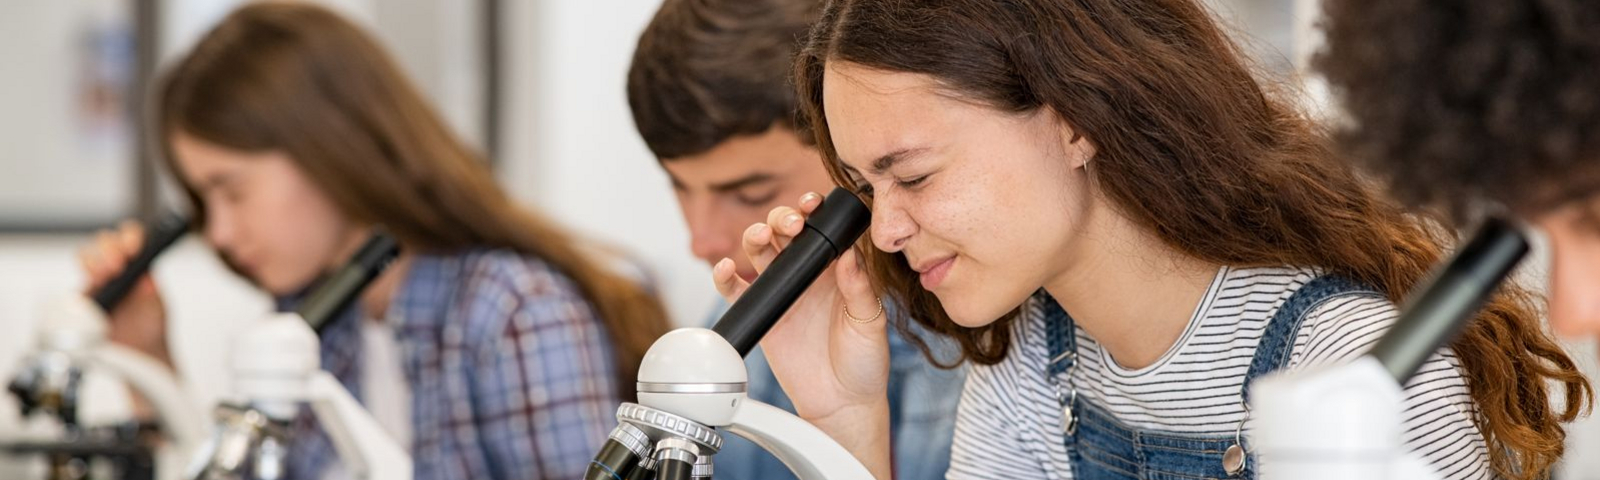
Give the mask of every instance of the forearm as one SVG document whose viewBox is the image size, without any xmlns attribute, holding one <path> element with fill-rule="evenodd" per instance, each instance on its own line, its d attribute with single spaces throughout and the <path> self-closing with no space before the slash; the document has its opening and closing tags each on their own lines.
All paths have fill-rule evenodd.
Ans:
<svg viewBox="0 0 1600 480">
<path fill-rule="evenodd" d="M 157 420 L 160 413 L 148 399 L 131 385 L 128 385 L 130 412 L 135 419 L 144 420 Z M 176 376 L 177 372 L 169 350 L 164 343 L 158 351 L 150 354 L 151 358 L 165 367 Z"/>
</svg>

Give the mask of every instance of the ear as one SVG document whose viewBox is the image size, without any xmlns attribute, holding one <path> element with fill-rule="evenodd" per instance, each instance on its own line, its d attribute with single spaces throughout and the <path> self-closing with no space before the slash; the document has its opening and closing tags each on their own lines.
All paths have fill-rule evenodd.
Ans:
<svg viewBox="0 0 1600 480">
<path fill-rule="evenodd" d="M 1053 110 L 1045 107 L 1042 120 L 1050 121 L 1052 126 L 1059 131 L 1059 140 L 1061 149 L 1070 169 L 1078 169 L 1085 168 L 1090 160 L 1096 156 L 1096 149 L 1086 136 L 1081 135 L 1077 129 Z"/>
</svg>

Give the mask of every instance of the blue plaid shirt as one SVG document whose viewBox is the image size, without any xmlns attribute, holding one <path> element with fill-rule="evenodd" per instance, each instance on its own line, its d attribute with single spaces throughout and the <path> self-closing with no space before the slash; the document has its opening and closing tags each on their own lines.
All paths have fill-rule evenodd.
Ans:
<svg viewBox="0 0 1600 480">
<path fill-rule="evenodd" d="M 891 435 L 894 476 L 900 480 L 943 480 L 948 469 L 957 406 L 965 379 L 965 367 L 949 370 L 937 369 L 891 325 L 889 332 L 891 370 L 887 392 L 891 411 Z M 782 462 L 750 441 L 730 434 L 724 434 L 725 445 L 714 457 L 715 478 L 719 480 L 788 480 L 796 478 Z M 759 346 L 746 357 L 748 397 L 794 413 L 793 404 L 780 387 Z M 941 359 L 954 359 L 960 348 L 953 341 L 928 333 L 913 323 L 913 328 Z M 728 308 L 724 302 L 715 309 L 709 321 L 714 322 Z"/>
<path fill-rule="evenodd" d="M 505 250 L 478 250 L 447 256 L 416 256 L 385 317 L 396 334 L 406 380 L 411 388 L 414 476 L 418 480 L 543 479 L 580 479 L 590 459 L 615 424 L 614 411 L 620 402 L 611 343 L 598 316 L 571 280 L 542 261 Z M 327 327 L 321 337 L 322 368 L 336 376 L 357 399 L 361 399 L 362 342 L 359 322 L 365 317 L 356 305 Z M 289 479 L 319 480 L 336 455 L 331 443 L 306 410 L 295 424 L 291 443 Z"/>
</svg>

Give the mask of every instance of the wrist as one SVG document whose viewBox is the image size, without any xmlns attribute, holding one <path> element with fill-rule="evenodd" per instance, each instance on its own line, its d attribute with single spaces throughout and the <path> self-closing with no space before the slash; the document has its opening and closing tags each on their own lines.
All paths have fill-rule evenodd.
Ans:
<svg viewBox="0 0 1600 480">
<path fill-rule="evenodd" d="M 891 461 L 890 442 L 890 412 L 887 397 L 881 397 L 868 403 L 843 406 L 826 415 L 805 419 L 823 431 L 856 457 L 878 479 L 889 479 Z"/>
</svg>

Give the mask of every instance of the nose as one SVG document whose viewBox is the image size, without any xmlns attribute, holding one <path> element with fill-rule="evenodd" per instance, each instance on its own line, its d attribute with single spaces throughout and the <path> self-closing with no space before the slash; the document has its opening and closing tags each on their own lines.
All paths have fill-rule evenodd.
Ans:
<svg viewBox="0 0 1600 480">
<path fill-rule="evenodd" d="M 710 204 L 711 202 L 684 199 L 682 207 L 691 238 L 691 252 L 698 258 L 708 262 L 714 262 L 724 258 L 731 258 L 743 229 L 738 226 L 729 227 L 737 223 Z"/>
<path fill-rule="evenodd" d="M 896 253 L 903 249 L 910 239 L 917 232 L 917 226 L 900 201 L 892 194 L 885 194 L 874 198 L 872 209 L 872 220 L 870 231 L 875 246 L 884 252 Z"/>
<path fill-rule="evenodd" d="M 226 209 L 212 205 L 207 208 L 205 217 L 206 221 L 204 233 L 206 239 L 213 247 L 219 250 L 225 250 L 236 237 L 236 226 L 231 215 Z"/>
<path fill-rule="evenodd" d="M 691 229 L 691 252 L 698 258 L 710 262 L 714 262 L 723 258 L 730 258 L 732 254 L 731 242 L 727 236 L 718 232 L 714 232 L 707 228 Z"/>
</svg>

